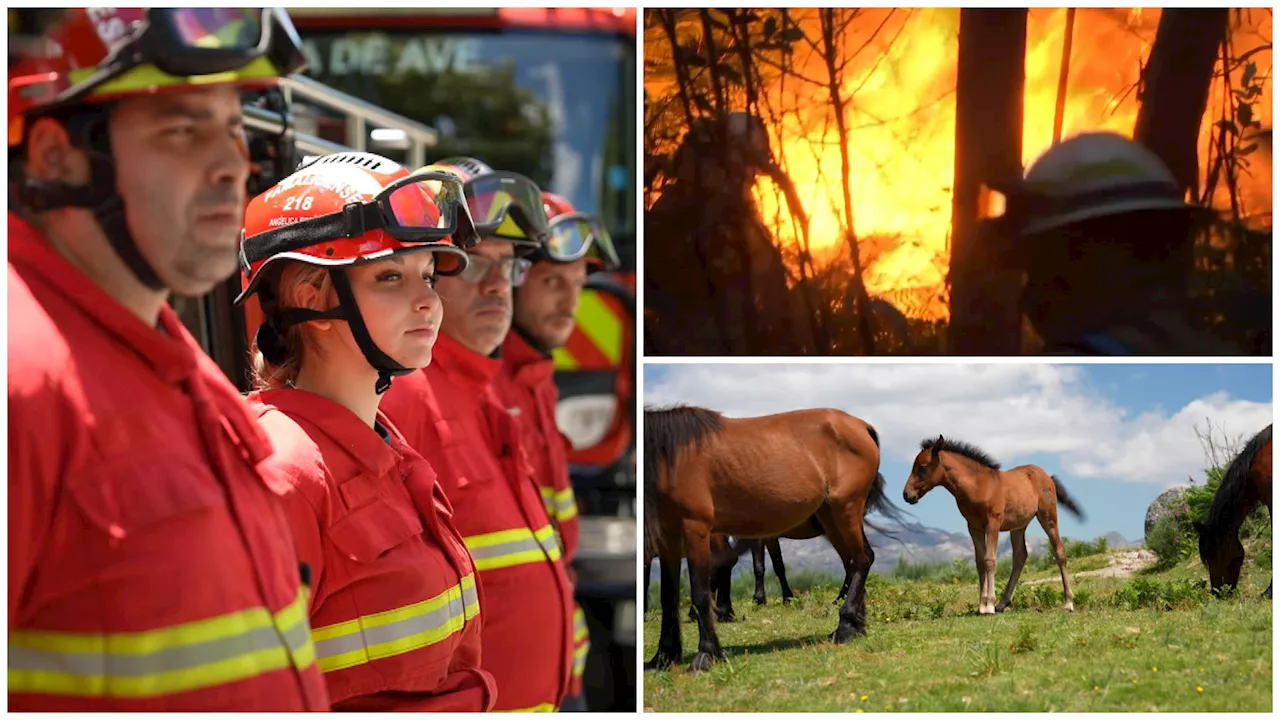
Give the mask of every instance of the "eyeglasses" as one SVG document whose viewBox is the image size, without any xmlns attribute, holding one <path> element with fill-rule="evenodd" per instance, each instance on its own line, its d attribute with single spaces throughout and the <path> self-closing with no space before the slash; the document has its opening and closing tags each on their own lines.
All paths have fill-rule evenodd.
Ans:
<svg viewBox="0 0 1280 720">
<path fill-rule="evenodd" d="M 532 263 L 525 258 L 510 257 L 497 260 L 481 255 L 468 253 L 469 261 L 466 267 L 457 277 L 470 284 L 480 284 L 490 277 L 493 270 L 496 266 L 500 277 L 507 279 L 513 287 L 520 287 L 525 280 Z"/>
</svg>

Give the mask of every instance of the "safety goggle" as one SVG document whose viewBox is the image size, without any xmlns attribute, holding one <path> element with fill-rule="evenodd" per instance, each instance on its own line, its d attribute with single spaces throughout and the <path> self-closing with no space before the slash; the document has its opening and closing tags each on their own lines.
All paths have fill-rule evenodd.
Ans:
<svg viewBox="0 0 1280 720">
<path fill-rule="evenodd" d="M 542 191 L 530 178 L 513 172 L 500 171 L 478 176 L 468 181 L 464 187 L 467 203 L 473 216 L 477 221 L 477 228 L 483 237 L 495 237 L 519 243 L 533 244 L 542 241 L 548 230 L 549 223 L 542 199 Z"/>
<path fill-rule="evenodd" d="M 283 253 L 340 238 L 354 238 L 374 230 L 382 230 L 401 243 L 431 243 L 453 238 L 453 244 L 464 249 L 476 245 L 481 240 L 465 202 L 461 180 L 455 174 L 439 171 L 430 171 L 413 174 L 389 184 L 370 202 L 348 204 L 340 211 L 304 220 L 245 238 L 242 261 L 247 265 Z"/>
<path fill-rule="evenodd" d="M 485 281 L 497 266 L 500 276 L 508 280 L 513 287 L 519 287 L 524 283 L 532 263 L 528 259 L 517 257 L 512 257 L 495 260 L 482 255 L 468 254 L 468 262 L 465 268 L 458 274 L 459 278 L 470 284 L 479 284 Z"/>
<path fill-rule="evenodd" d="M 145 24 L 101 66 L 86 78 L 79 79 L 56 100 L 62 104 L 76 99 L 140 66 L 151 65 L 163 73 L 177 78 L 215 75 L 239 70 L 264 57 L 281 76 L 297 72 L 306 67 L 307 62 L 300 38 L 284 8 L 151 8 L 146 10 Z"/>
<path fill-rule="evenodd" d="M 604 225 L 592 216 L 584 213 L 571 213 L 558 216 L 551 221 L 547 237 L 541 249 L 547 260 L 558 263 L 570 263 L 586 257 L 597 260 L 607 268 L 616 268 L 620 264 L 618 256 L 609 234 Z"/>
</svg>

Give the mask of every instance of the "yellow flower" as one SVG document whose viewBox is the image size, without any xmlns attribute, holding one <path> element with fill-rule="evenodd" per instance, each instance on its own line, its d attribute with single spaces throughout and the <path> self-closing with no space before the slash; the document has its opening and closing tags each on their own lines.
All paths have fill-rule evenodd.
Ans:
<svg viewBox="0 0 1280 720">
<path fill-rule="evenodd" d="M 857 708 L 855 712 L 860 713 L 864 712 L 863 708 Z"/>
<path fill-rule="evenodd" d="M 1158 672 L 1158 667 L 1154 667 L 1153 665 L 1152 670 L 1154 672 Z"/>
<path fill-rule="evenodd" d="M 1138 680 L 1136 678 L 1131 680 L 1133 684 L 1138 684 Z"/>
<path fill-rule="evenodd" d="M 1199 686 L 1197 686 L 1197 692 L 1202 693 L 1203 691 L 1203 687 Z"/>
<path fill-rule="evenodd" d="M 865 701 L 868 700 L 868 696 L 866 695 L 862 695 L 861 697 L 861 701 Z"/>
<path fill-rule="evenodd" d="M 1100 687 L 1096 685 L 1092 688 L 1096 691 L 1100 689 Z"/>
</svg>

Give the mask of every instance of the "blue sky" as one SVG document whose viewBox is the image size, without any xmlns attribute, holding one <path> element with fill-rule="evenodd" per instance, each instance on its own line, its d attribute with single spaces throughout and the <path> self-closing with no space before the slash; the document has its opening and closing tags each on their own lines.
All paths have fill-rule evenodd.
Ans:
<svg viewBox="0 0 1280 720">
<path fill-rule="evenodd" d="M 1131 540 L 1142 540 L 1144 514 L 1151 500 L 1163 490 L 1192 478 L 1204 482 L 1205 453 L 1194 431 L 1212 428 L 1214 436 L 1242 443 L 1272 420 L 1272 369 L 1270 365 L 1136 365 L 976 364 L 925 364 L 645 365 L 644 402 L 659 405 L 681 402 L 713 408 L 731 416 L 748 416 L 808 407 L 836 407 L 876 425 L 882 441 L 881 468 L 896 504 L 906 507 L 900 496 L 922 437 L 939 433 L 978 445 L 1006 467 L 1035 463 L 1061 478 L 1066 489 L 1086 511 L 1083 524 L 1063 510 L 1059 516 L 1063 535 L 1087 539 L 1114 530 Z M 938 488 L 908 510 L 925 525 L 965 533 L 965 525 L 951 495 Z M 1044 536 L 1035 521 L 1028 533 Z"/>
</svg>

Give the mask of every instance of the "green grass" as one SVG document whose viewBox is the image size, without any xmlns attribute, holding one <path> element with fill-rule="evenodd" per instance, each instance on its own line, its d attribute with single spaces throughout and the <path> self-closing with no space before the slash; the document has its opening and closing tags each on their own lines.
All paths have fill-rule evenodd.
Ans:
<svg viewBox="0 0 1280 720">
<path fill-rule="evenodd" d="M 1204 569 L 1194 559 L 1161 572 L 1145 572 L 1130 578 L 1073 577 L 1076 613 L 1061 611 L 1062 592 L 1056 567 L 1024 570 L 1022 581 L 1050 578 L 1053 582 L 1019 588 L 1010 610 L 996 616 L 976 616 L 977 580 L 939 580 L 873 575 L 868 584 L 868 635 L 838 647 L 826 639 L 837 623 L 838 578 L 803 572 L 789 578 L 798 598 L 783 607 L 777 584 L 769 572 L 769 604 L 759 608 L 750 600 L 754 583 L 749 574 L 735 582 L 734 603 L 740 620 L 717 626 L 728 660 L 699 675 L 686 671 L 697 643 L 697 627 L 686 621 L 687 589 L 681 591 L 683 666 L 644 676 L 645 711 L 1011 711 L 1270 712 L 1272 705 L 1272 603 L 1256 598 L 1270 580 L 1270 568 L 1246 561 L 1240 594 L 1220 601 L 1209 597 Z M 644 624 L 645 658 L 656 650 L 660 616 L 656 582 Z M 1068 561 L 1072 573 L 1107 565 L 1104 555 L 1088 555 Z M 1269 554 L 1269 546 L 1248 548 L 1250 556 Z M 1001 593 L 1008 573 L 1005 567 L 995 589 Z M 922 576 L 942 577 L 942 568 Z"/>
</svg>

